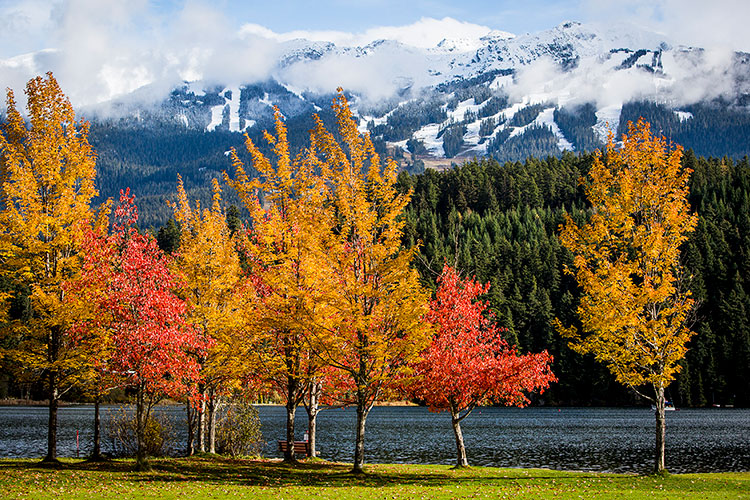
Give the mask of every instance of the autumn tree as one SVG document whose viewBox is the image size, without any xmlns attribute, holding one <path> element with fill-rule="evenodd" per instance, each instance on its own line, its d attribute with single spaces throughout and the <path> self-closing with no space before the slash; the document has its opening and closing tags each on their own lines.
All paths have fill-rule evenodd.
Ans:
<svg viewBox="0 0 750 500">
<path fill-rule="evenodd" d="M 294 157 L 290 153 L 287 132 L 280 111 L 275 112 L 275 135 L 264 131 L 264 138 L 273 149 L 273 158 L 267 158 L 246 134 L 244 143 L 259 177 L 249 179 L 236 152 L 232 152 L 234 178 L 226 177 L 228 183 L 235 188 L 247 209 L 252 223 L 245 245 L 249 274 L 257 299 L 248 303 L 246 329 L 254 339 L 252 353 L 254 370 L 284 398 L 287 415 L 287 450 L 284 460 L 293 461 L 294 421 L 297 406 L 301 403 L 307 387 L 313 382 L 322 363 L 320 357 L 310 352 L 309 338 L 315 325 L 321 291 L 329 281 L 324 275 L 326 257 L 322 244 L 331 227 L 329 211 L 324 209 L 325 185 L 317 170 L 318 162 L 309 148 Z"/>
<path fill-rule="evenodd" d="M 211 207 L 201 209 L 199 202 L 194 209 L 188 201 L 182 179 L 178 176 L 177 201 L 173 206 L 175 219 L 180 226 L 179 251 L 174 254 L 173 268 L 182 278 L 178 293 L 187 303 L 187 321 L 200 331 L 203 337 L 213 339 L 213 345 L 198 361 L 201 366 L 201 380 L 197 419 L 193 419 L 195 401 L 188 401 L 189 436 L 188 441 L 189 454 L 192 454 L 193 436 L 191 421 L 197 420 L 199 450 L 206 451 L 205 438 L 207 433 L 209 452 L 216 453 L 216 415 L 223 395 L 234 387 L 238 376 L 236 349 L 235 342 L 239 330 L 242 305 L 239 284 L 241 272 L 237 250 L 221 206 L 221 191 L 217 180 L 213 179 L 213 197 Z M 205 405 L 208 411 L 204 422 Z"/>
<path fill-rule="evenodd" d="M 502 337 L 504 329 L 498 327 L 486 313 L 488 304 L 476 299 L 489 291 L 489 283 L 483 285 L 471 279 L 461 279 L 455 269 L 446 264 L 438 278 L 438 288 L 426 319 L 435 326 L 435 334 L 432 342 L 422 355 L 423 359 L 417 364 L 409 385 L 413 396 L 427 403 L 431 411 L 450 410 L 457 449 L 457 467 L 467 467 L 468 462 L 460 424 L 478 406 L 496 403 L 518 406 L 524 406 L 529 403 L 526 393 L 537 390 L 541 392 L 556 380 L 551 370 L 552 356 L 545 351 L 540 353 L 519 355 L 515 347 L 508 344 Z"/>
<path fill-rule="evenodd" d="M 49 403 L 49 417 L 46 461 L 56 461 L 57 408 L 60 397 L 75 384 L 86 359 L 84 351 L 71 341 L 67 334 L 72 319 L 65 305 L 63 282 L 76 274 L 80 267 L 80 249 L 86 221 L 94 220 L 89 204 L 97 192 L 94 185 L 95 171 L 95 154 L 88 141 L 89 123 L 76 120 L 74 111 L 52 74 L 48 73 L 46 77 L 35 77 L 26 85 L 28 125 L 17 109 L 13 91 L 8 89 L 6 120 L 0 127 L 0 222 L 2 245 L 2 270 L 11 280 L 29 293 L 30 317 L 24 321 L 11 322 L 5 333 L 14 336 L 14 347 L 5 351 L 5 355 L 28 372 L 42 375 L 46 380 Z"/>
<path fill-rule="evenodd" d="M 106 298 L 108 273 L 102 272 L 101 263 L 109 260 L 111 247 L 99 243 L 106 240 L 106 233 L 108 229 L 108 218 L 104 218 L 97 226 L 88 230 L 84 237 L 81 251 L 84 256 L 80 273 L 64 282 L 65 304 L 74 320 L 67 333 L 74 344 L 86 354 L 86 362 L 82 367 L 82 372 L 78 386 L 81 393 L 94 399 L 94 420 L 93 449 L 89 460 L 98 461 L 104 458 L 101 452 L 101 400 L 112 390 L 122 385 L 121 377 L 113 371 L 111 364 L 113 358 L 111 330 L 106 323 L 102 321 L 100 305 Z"/>
<path fill-rule="evenodd" d="M 332 286 L 326 290 L 324 301 L 327 321 L 316 333 L 316 351 L 330 364 L 346 373 L 352 392 L 348 402 L 356 406 L 357 419 L 353 472 L 363 473 L 366 419 L 374 404 L 426 346 L 432 333 L 422 317 L 427 311 L 427 294 L 419 282 L 417 273 L 410 265 L 416 250 L 401 248 L 401 238 L 404 224 L 403 211 L 409 200 L 409 193 L 399 194 L 396 189 L 396 164 L 390 159 L 382 163 L 368 135 L 360 135 L 343 92 L 340 88 L 333 105 L 338 125 L 339 142 L 318 117 L 311 137 L 313 150 L 321 163 L 321 170 L 326 178 L 335 219 L 328 246 L 325 264 L 329 270 Z"/>
<path fill-rule="evenodd" d="M 611 136 L 605 153 L 596 156 L 586 183 L 586 193 L 593 209 L 590 220 L 579 226 L 569 216 L 561 229 L 560 242 L 574 254 L 575 275 L 583 293 L 577 311 L 582 329 L 559 327 L 562 334 L 571 340 L 570 346 L 579 353 L 592 353 L 598 361 L 605 363 L 619 382 L 637 391 L 641 386 L 650 386 L 654 394 L 643 395 L 655 404 L 656 432 L 655 471 L 665 471 L 665 389 L 680 370 L 680 363 L 687 350 L 686 344 L 693 334 L 685 324 L 693 305 L 689 290 L 685 290 L 680 268 L 680 247 L 697 224 L 697 216 L 690 213 L 687 199 L 690 170 L 681 166 L 682 147 L 671 147 L 664 138 L 652 135 L 648 122 L 639 121 L 635 126 L 630 122 L 628 134 L 622 136 L 622 146 L 615 145 Z"/>
<path fill-rule="evenodd" d="M 114 214 L 113 232 L 108 236 L 93 232 L 88 232 L 86 259 L 81 279 L 91 283 L 83 289 L 97 288 L 91 285 L 99 284 L 104 288 L 91 297 L 97 321 L 89 327 L 106 330 L 110 356 L 106 364 L 110 375 L 118 378 L 123 386 L 135 389 L 136 408 L 137 468 L 148 468 L 144 438 L 147 424 L 154 406 L 165 396 L 176 398 L 182 397 L 195 386 L 200 374 L 200 367 L 193 352 L 203 356 L 203 351 L 211 346 L 211 341 L 202 337 L 185 319 L 186 303 L 174 293 L 178 283 L 170 268 L 169 257 L 162 252 L 153 237 L 138 232 L 134 226 L 137 220 L 137 210 L 133 196 L 121 191 L 120 204 Z"/>
</svg>

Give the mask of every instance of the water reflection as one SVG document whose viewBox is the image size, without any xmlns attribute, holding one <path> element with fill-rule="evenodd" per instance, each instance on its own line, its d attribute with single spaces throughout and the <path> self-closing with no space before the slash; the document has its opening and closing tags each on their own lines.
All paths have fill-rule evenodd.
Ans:
<svg viewBox="0 0 750 500">
<path fill-rule="evenodd" d="M 652 469 L 654 416 L 650 410 L 635 408 L 486 408 L 476 412 L 462 423 L 470 463 L 477 465 L 518 467 L 544 467 L 553 469 L 644 473 Z M 667 436 L 667 465 L 671 472 L 750 471 L 750 410 L 734 409 L 687 409 L 668 413 Z M 366 460 L 375 463 L 429 463 L 452 464 L 455 459 L 455 445 L 448 415 L 430 413 L 423 407 L 376 407 L 371 413 L 367 423 Z M 46 449 L 47 409 L 42 407 L 0 407 L 0 457 L 26 457 L 43 456 Z M 352 461 L 355 415 L 353 408 L 322 411 L 318 425 L 318 447 L 321 458 L 338 461 Z M 58 451 L 60 456 L 76 456 L 76 431 L 79 431 L 80 452 L 82 457 L 91 451 L 93 408 L 88 406 L 62 407 L 59 412 Z M 266 457 L 279 457 L 275 442 L 284 436 L 285 415 L 283 407 L 260 406 L 260 412 Z M 178 433 L 179 446 L 174 452 L 181 453 L 186 437 L 183 407 L 162 407 L 157 409 L 171 418 Z M 299 440 L 306 429 L 306 413 L 300 408 L 296 423 Z M 105 439 L 101 444 L 105 452 L 112 447 Z M 117 407 L 104 407 L 104 413 L 115 411 Z"/>
</svg>

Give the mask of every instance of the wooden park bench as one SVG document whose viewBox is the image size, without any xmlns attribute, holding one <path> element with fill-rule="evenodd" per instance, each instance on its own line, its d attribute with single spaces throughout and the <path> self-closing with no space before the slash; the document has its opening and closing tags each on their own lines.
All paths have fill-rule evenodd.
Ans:
<svg viewBox="0 0 750 500">
<path fill-rule="evenodd" d="M 306 457 L 310 457 L 310 445 L 309 441 L 294 441 L 293 448 L 293 453 L 296 455 L 303 455 Z M 279 440 L 278 443 L 279 450 L 284 454 L 287 450 L 287 440 Z"/>
</svg>

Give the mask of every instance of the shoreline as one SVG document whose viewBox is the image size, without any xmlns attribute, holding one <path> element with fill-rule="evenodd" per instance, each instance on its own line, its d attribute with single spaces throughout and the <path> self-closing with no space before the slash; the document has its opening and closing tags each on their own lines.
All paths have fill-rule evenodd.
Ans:
<svg viewBox="0 0 750 500">
<path fill-rule="evenodd" d="M 29 400 L 13 398 L 7 399 L 0 399 L 0 407 L 15 407 L 19 406 L 36 407 L 45 407 L 49 405 L 48 400 Z M 387 401 L 375 404 L 376 407 L 416 407 L 421 405 L 407 401 Z M 83 406 L 93 406 L 94 402 L 74 402 L 62 400 L 58 402 L 58 407 Z M 186 404 L 172 400 L 165 400 L 155 406 L 183 406 Z M 101 406 L 122 406 L 136 404 L 132 402 L 102 402 Z M 253 403 L 254 406 L 278 406 L 282 407 L 286 405 L 280 403 Z M 338 407 L 325 407 L 328 408 L 340 408 Z M 299 404 L 298 408 L 304 407 Z"/>
<path fill-rule="evenodd" d="M 14 398 L 0 399 L 0 407 L 44 407 L 48 406 L 48 400 L 29 400 Z M 543 405 L 535 406 L 531 405 L 530 408 L 551 408 L 560 411 L 567 409 L 598 408 L 634 408 L 652 411 L 649 405 L 635 406 L 565 406 Z M 374 407 L 420 407 L 425 406 L 408 401 L 401 400 L 399 401 L 385 401 L 376 403 Z M 719 406 L 715 405 L 708 405 L 706 406 L 684 407 L 677 408 L 678 411 L 682 409 L 687 410 L 703 409 L 720 410 L 743 410 L 748 408 L 730 405 Z M 58 407 L 93 406 L 94 402 L 75 402 L 62 400 L 58 402 Z M 184 406 L 185 403 L 166 399 L 155 406 Z M 128 406 L 136 404 L 131 402 L 102 402 L 101 406 Z M 255 406 L 272 407 L 285 407 L 283 403 L 257 403 L 251 403 Z M 321 410 L 346 408 L 341 406 L 323 406 Z M 304 408 L 302 404 L 297 408 Z M 494 407 L 492 404 L 486 407 Z M 501 404 L 497 407 L 503 407 Z"/>
</svg>

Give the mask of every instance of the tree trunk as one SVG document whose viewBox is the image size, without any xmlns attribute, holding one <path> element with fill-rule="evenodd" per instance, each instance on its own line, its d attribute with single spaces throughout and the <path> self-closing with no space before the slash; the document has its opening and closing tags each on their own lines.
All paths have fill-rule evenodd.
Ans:
<svg viewBox="0 0 750 500">
<path fill-rule="evenodd" d="M 469 467 L 463 437 L 460 424 L 459 412 L 451 408 L 452 425 L 455 437 L 457 449 L 457 459 L 456 468 Z"/>
<path fill-rule="evenodd" d="M 188 400 L 186 404 L 187 430 L 187 441 L 186 452 L 187 456 L 192 456 L 195 452 L 195 437 L 197 417 L 197 412 L 190 400 Z"/>
<path fill-rule="evenodd" d="M 145 441 L 146 415 L 144 398 L 145 398 L 143 385 L 141 385 L 138 390 L 136 402 L 136 438 L 137 442 L 136 459 L 136 470 L 143 471 L 148 470 L 149 466 L 146 454 Z"/>
<path fill-rule="evenodd" d="M 322 384 L 316 381 L 312 381 L 310 386 L 308 403 L 305 407 L 308 415 L 308 440 L 310 452 L 310 456 L 317 457 L 316 442 L 317 415 L 319 412 L 319 402 L 322 389 Z"/>
<path fill-rule="evenodd" d="M 288 400 L 287 398 L 286 411 L 286 431 L 287 448 L 284 454 L 284 462 L 295 462 L 294 450 L 295 430 L 295 424 L 296 402 L 292 395 L 292 390 L 291 388 Z"/>
<path fill-rule="evenodd" d="M 57 372 L 51 369 L 48 374 L 48 385 L 49 408 L 48 429 L 48 443 L 47 454 L 43 460 L 43 463 L 58 463 L 56 446 L 57 430 L 58 399 Z"/>
<path fill-rule="evenodd" d="M 312 412 L 308 412 L 308 442 L 309 452 L 311 457 L 317 457 L 316 441 L 317 411 Z"/>
<path fill-rule="evenodd" d="M 197 436 L 198 448 L 200 452 L 206 452 L 205 425 L 205 413 L 206 409 L 205 396 L 205 390 L 202 386 L 199 388 L 200 400 L 197 411 L 198 411 Z"/>
<path fill-rule="evenodd" d="M 100 444 L 101 438 L 100 436 L 101 426 L 100 409 L 101 399 L 98 395 L 95 399 L 94 406 L 95 413 L 94 416 L 94 427 L 93 446 L 93 450 L 92 454 L 90 458 L 91 461 L 101 461 L 103 458 L 101 452 L 101 448 Z"/>
<path fill-rule="evenodd" d="M 216 453 L 216 416 L 218 404 L 217 397 L 212 388 L 208 390 L 209 396 L 207 404 L 208 412 L 207 419 L 208 449 L 209 453 Z"/>
<path fill-rule="evenodd" d="M 655 470 L 656 474 L 664 473 L 666 471 L 665 462 L 665 432 L 666 428 L 665 411 L 665 393 L 663 385 L 655 388 L 656 397 L 655 402 L 656 437 Z"/>
<path fill-rule="evenodd" d="M 355 444 L 354 462 L 352 472 L 356 474 L 364 474 L 364 455 L 365 433 L 365 427 L 366 421 L 369 411 L 366 406 L 366 402 L 361 399 L 363 398 L 358 398 L 357 407 L 357 422 Z"/>
</svg>

